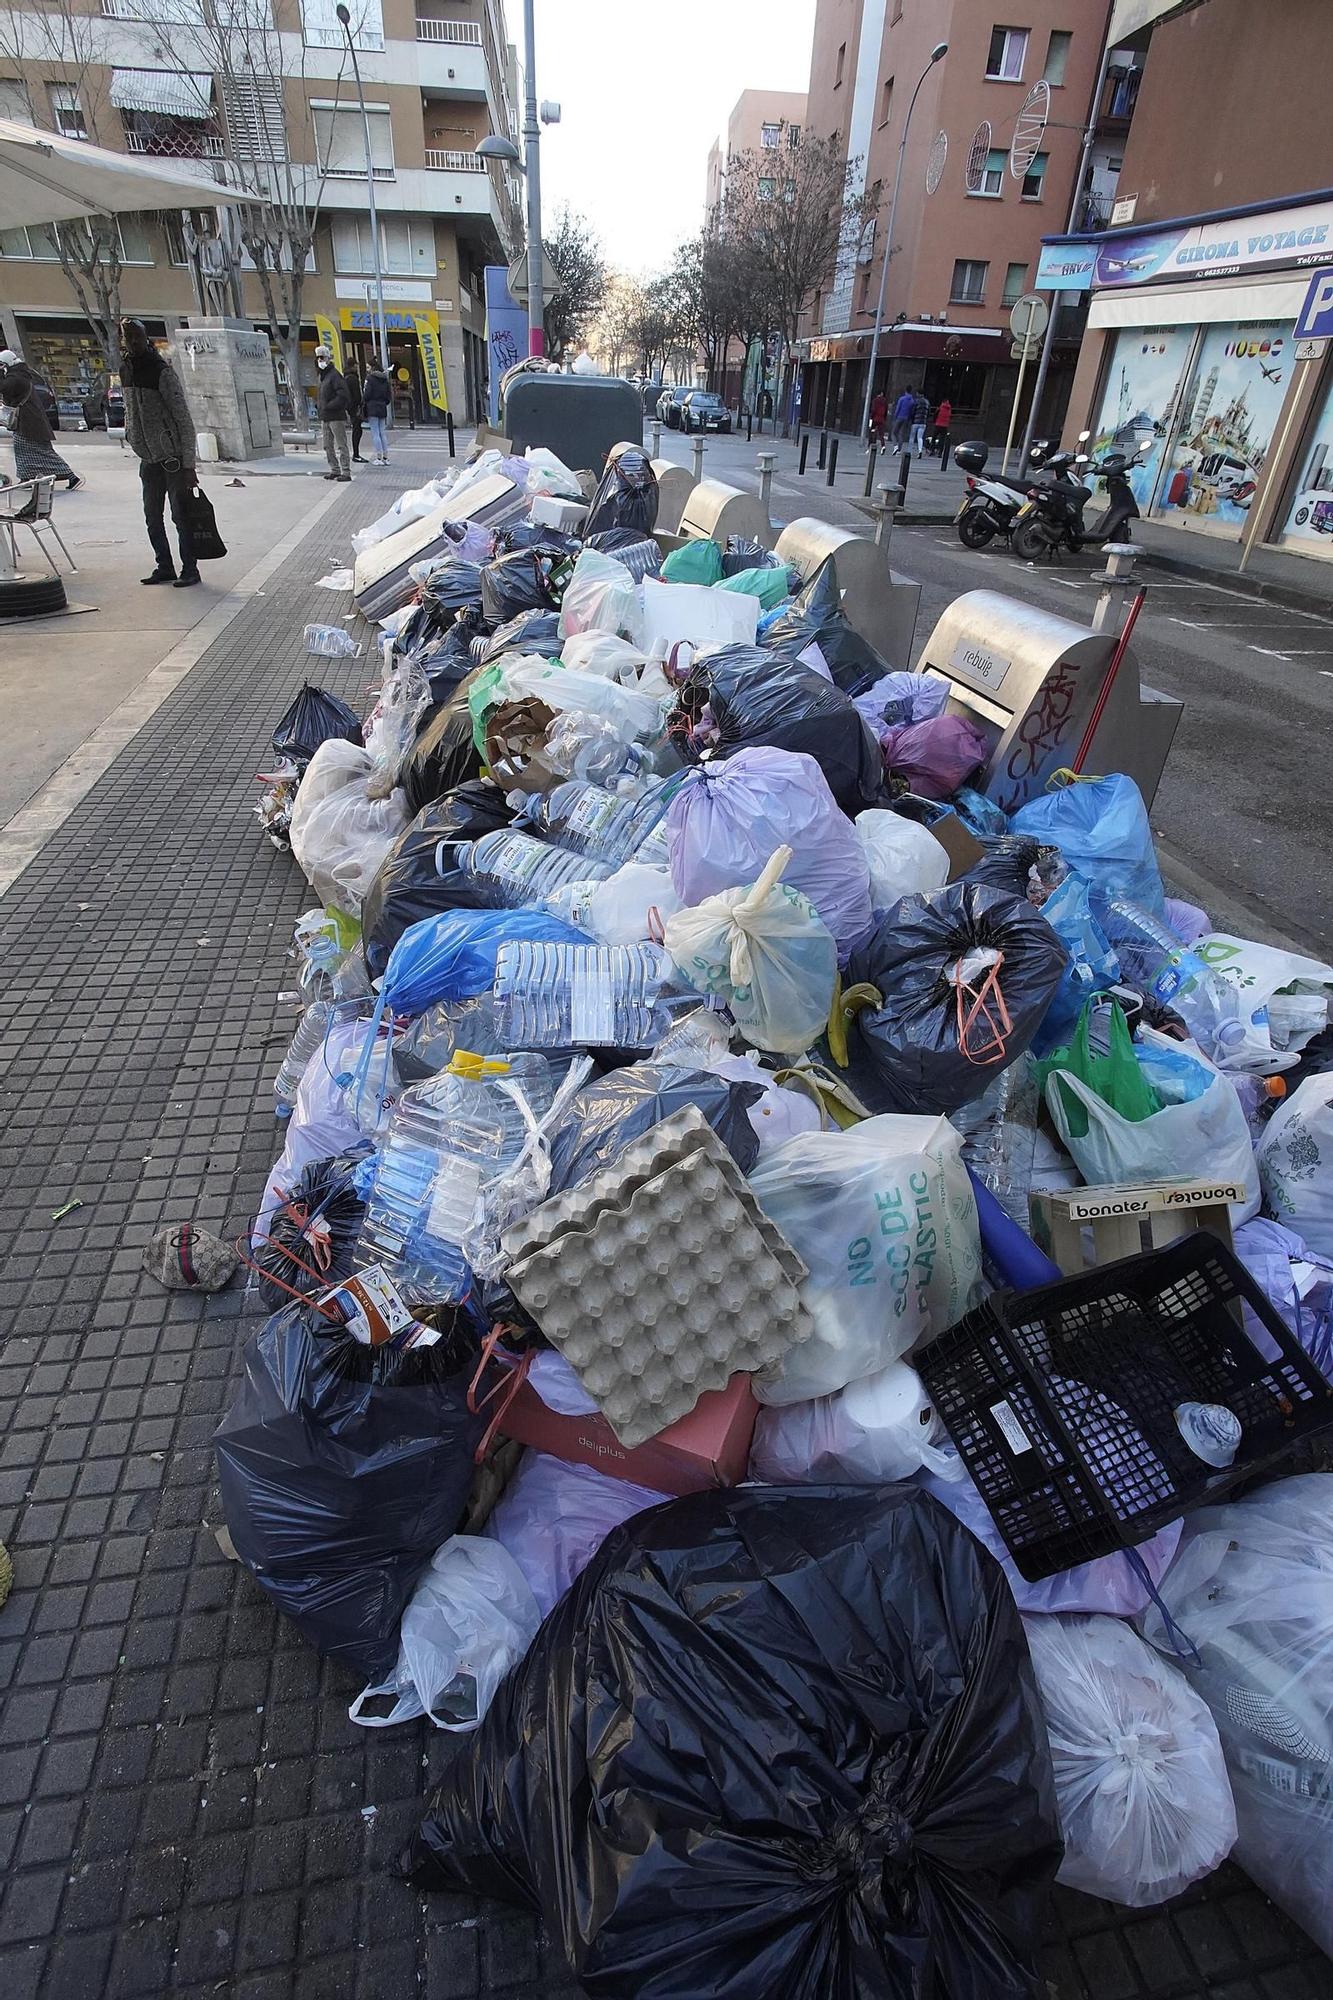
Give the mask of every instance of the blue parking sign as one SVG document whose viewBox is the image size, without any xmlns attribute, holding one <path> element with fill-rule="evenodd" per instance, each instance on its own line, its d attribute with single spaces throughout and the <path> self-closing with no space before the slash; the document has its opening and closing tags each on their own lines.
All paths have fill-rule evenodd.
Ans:
<svg viewBox="0 0 1333 2000">
<path fill-rule="evenodd" d="M 1333 268 L 1318 269 L 1311 277 L 1305 300 L 1295 323 L 1294 334 L 1296 338 L 1315 338 L 1333 335 Z"/>
</svg>

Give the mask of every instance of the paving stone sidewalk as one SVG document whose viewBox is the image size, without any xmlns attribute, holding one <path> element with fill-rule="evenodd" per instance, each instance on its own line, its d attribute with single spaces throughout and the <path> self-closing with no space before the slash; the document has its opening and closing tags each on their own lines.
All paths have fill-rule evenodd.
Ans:
<svg viewBox="0 0 1333 2000">
<path fill-rule="evenodd" d="M 164 1292 L 140 1270 L 142 1247 L 160 1224 L 191 1218 L 233 1235 L 245 1229 L 279 1145 L 270 1087 L 293 1017 L 276 995 L 291 983 L 290 926 L 311 898 L 294 864 L 263 841 L 251 811 L 273 724 L 308 672 L 358 704 L 370 675 L 366 661 L 307 661 L 300 629 L 338 603 L 313 587 L 352 529 L 382 510 L 389 489 L 364 480 L 345 495 L 152 718 L 3 899 L 0 1001 L 0 1534 L 15 1556 L 16 1586 L 0 1618 L 0 1992 L 6 2000 L 129 2000 L 129 1996 L 224 1992 L 235 2000 L 467 2000 L 480 1995 L 552 2000 L 578 1993 L 555 1949 L 526 1916 L 465 1897 L 422 1899 L 383 1874 L 449 1756 L 450 1740 L 418 1723 L 379 1735 L 347 1721 L 354 1678 L 316 1658 L 209 1533 L 212 1433 L 239 1380 L 242 1343 L 259 1318 L 240 1286 L 207 1300 Z M 1073 1894 L 1057 1898 L 1045 1964 L 1051 2000 L 1317 2000 L 1333 1991 L 1329 1963 L 1233 1869 L 1167 1910 L 1133 1915 Z"/>
</svg>

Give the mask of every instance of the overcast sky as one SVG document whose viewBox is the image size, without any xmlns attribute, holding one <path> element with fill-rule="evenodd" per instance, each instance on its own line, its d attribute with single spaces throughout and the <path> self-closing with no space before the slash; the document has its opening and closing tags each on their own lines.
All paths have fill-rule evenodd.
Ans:
<svg viewBox="0 0 1333 2000">
<path fill-rule="evenodd" d="M 588 216 L 613 267 L 637 275 L 651 274 L 667 262 L 676 245 L 702 225 L 708 148 L 724 132 L 731 107 L 744 88 L 806 89 L 816 0 L 610 0 L 536 0 L 536 76 L 539 97 L 561 102 L 561 124 L 542 129 L 542 198 L 546 228 L 563 201 Z M 522 59 L 522 0 L 505 0 L 509 31 Z"/>
</svg>

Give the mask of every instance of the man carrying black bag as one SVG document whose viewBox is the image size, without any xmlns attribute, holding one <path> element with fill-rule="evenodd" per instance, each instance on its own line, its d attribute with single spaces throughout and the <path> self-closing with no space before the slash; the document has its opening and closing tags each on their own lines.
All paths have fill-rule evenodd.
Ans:
<svg viewBox="0 0 1333 2000">
<path fill-rule="evenodd" d="M 173 368 L 152 345 L 142 321 L 126 318 L 121 324 L 122 358 L 121 379 L 124 391 L 126 438 L 139 460 L 145 522 L 156 560 L 154 572 L 140 580 L 147 585 L 171 583 L 184 588 L 200 583 L 189 502 L 195 483 L 195 429 L 183 388 Z M 179 543 L 180 573 L 176 573 L 164 519 L 168 500 Z"/>
</svg>

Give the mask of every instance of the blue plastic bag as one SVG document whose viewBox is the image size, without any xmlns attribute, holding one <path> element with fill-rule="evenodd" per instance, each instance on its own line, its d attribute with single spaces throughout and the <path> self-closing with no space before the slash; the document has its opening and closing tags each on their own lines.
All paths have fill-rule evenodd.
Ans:
<svg viewBox="0 0 1333 2000">
<path fill-rule="evenodd" d="M 974 787 L 965 784 L 954 793 L 950 802 L 958 816 L 973 834 L 980 839 L 1002 835 L 1007 832 L 1009 825 L 1008 817 L 1004 810 Z"/>
<path fill-rule="evenodd" d="M 1057 845 L 1071 869 L 1077 869 L 1087 883 L 1094 902 L 1122 895 L 1145 908 L 1160 920 L 1165 920 L 1164 892 L 1144 802 L 1134 781 L 1122 774 L 1111 774 L 1032 799 L 1010 818 L 1010 831 Z"/>
<path fill-rule="evenodd" d="M 1120 975 L 1118 959 L 1092 913 L 1087 883 L 1072 869 L 1041 906 L 1041 914 L 1055 931 L 1069 956 L 1058 988 L 1032 1042 L 1032 1051 L 1040 1057 L 1069 1040 L 1085 1001 L 1095 992 L 1117 981 Z"/>
</svg>

